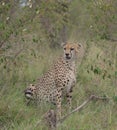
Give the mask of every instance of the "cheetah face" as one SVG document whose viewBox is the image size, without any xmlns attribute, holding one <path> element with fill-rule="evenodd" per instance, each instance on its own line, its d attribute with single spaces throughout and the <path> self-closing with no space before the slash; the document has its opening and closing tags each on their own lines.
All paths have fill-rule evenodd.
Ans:
<svg viewBox="0 0 117 130">
<path fill-rule="evenodd" d="M 64 58 L 67 60 L 75 59 L 76 55 L 76 54 L 81 46 L 80 44 L 74 44 L 66 43 L 63 48 L 64 50 Z"/>
<path fill-rule="evenodd" d="M 28 99 L 34 99 L 36 92 L 36 87 L 32 84 L 31 84 L 25 89 L 27 90 L 24 90 L 25 97 Z"/>
</svg>

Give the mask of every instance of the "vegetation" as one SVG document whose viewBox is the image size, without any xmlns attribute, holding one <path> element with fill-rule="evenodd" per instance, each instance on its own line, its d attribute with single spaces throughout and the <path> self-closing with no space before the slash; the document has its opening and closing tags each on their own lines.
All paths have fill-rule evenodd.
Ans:
<svg viewBox="0 0 117 130">
<path fill-rule="evenodd" d="M 52 63 L 62 52 L 60 48 L 61 43 L 67 40 L 74 42 L 81 42 L 85 50 L 81 50 L 78 57 L 77 76 L 77 82 L 73 96 L 73 108 L 78 106 L 92 94 L 104 97 L 108 97 L 112 98 L 108 102 L 96 101 L 91 102 L 81 111 L 72 115 L 63 122 L 58 128 L 61 130 L 117 130 L 117 124 L 116 120 L 117 114 L 117 43 L 117 10 L 116 6 L 117 2 L 114 0 L 96 0 L 98 1 L 90 0 L 89 1 L 83 0 L 44 0 L 33 0 L 29 1 L 28 0 L 24 7 L 21 1 L 5 0 L 1 0 L 0 3 L 0 74 L 1 72 L 0 81 L 0 130 L 44 130 L 48 128 L 42 124 L 35 128 L 35 125 L 41 117 L 50 107 L 55 107 L 48 104 L 41 106 L 37 106 L 33 104 L 26 106 L 23 92 L 26 86 L 30 83 L 36 82 L 35 80 L 47 70 Z M 66 113 L 67 107 L 63 101 L 63 113 Z"/>
</svg>

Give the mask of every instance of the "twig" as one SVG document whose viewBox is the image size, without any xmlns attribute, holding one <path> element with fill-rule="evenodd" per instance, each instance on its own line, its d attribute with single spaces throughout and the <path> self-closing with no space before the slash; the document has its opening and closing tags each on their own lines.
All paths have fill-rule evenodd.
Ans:
<svg viewBox="0 0 117 130">
<path fill-rule="evenodd" d="M 55 111 L 54 110 L 50 110 L 44 114 L 40 120 L 36 123 L 35 127 L 37 127 L 43 120 L 43 119 L 47 120 L 45 121 L 49 123 L 52 122 L 50 123 L 54 122 L 53 123 L 52 125 L 51 123 L 51 126 L 55 126 L 55 127 L 60 123 L 61 123 L 68 117 L 72 114 L 79 111 L 91 101 L 94 100 L 101 100 L 105 101 L 103 100 L 107 101 L 112 98 L 104 97 L 100 97 L 95 95 L 91 95 L 90 97 L 79 106 L 72 111 L 68 114 L 66 115 L 58 121 L 57 122 L 56 120 L 55 116 L 56 118 Z M 56 122 L 56 125 L 55 123 Z"/>
<path fill-rule="evenodd" d="M 72 111 L 68 114 L 63 117 L 63 118 L 58 121 L 61 122 L 62 122 L 68 117 L 75 112 L 79 111 L 87 104 L 92 100 L 96 99 L 97 100 L 109 100 L 111 98 L 105 97 L 100 97 L 95 95 L 91 95 L 90 97 L 79 106 Z"/>
</svg>

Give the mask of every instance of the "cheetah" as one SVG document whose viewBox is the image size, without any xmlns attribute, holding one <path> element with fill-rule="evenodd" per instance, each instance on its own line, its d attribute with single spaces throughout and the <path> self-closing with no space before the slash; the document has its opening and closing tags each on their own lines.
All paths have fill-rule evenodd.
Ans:
<svg viewBox="0 0 117 130">
<path fill-rule="evenodd" d="M 25 93 L 25 97 L 30 100 L 34 100 L 40 103 L 45 101 L 55 103 L 56 105 L 57 119 L 60 119 L 61 117 L 61 104 L 63 95 L 65 97 L 66 95 L 68 106 L 69 104 L 69 108 L 71 108 L 71 102 L 73 87 L 75 86 L 76 80 L 76 70 L 75 63 L 77 56 L 77 54 L 81 46 L 81 44 L 71 43 L 65 43 L 67 44 L 63 45 L 64 52 L 63 56 L 59 57 L 58 59 L 53 65 L 44 75 L 40 77 L 35 85 L 31 84 L 28 86 L 24 92 Z"/>
</svg>

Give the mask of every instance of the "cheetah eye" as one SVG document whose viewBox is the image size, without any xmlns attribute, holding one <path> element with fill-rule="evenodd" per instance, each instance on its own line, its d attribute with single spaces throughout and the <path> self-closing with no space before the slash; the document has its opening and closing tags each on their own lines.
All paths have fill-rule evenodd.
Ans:
<svg viewBox="0 0 117 130">
<path fill-rule="evenodd" d="M 70 48 L 70 50 L 74 50 L 74 48 Z"/>
<path fill-rule="evenodd" d="M 63 49 L 66 50 L 66 48 Z"/>
</svg>

